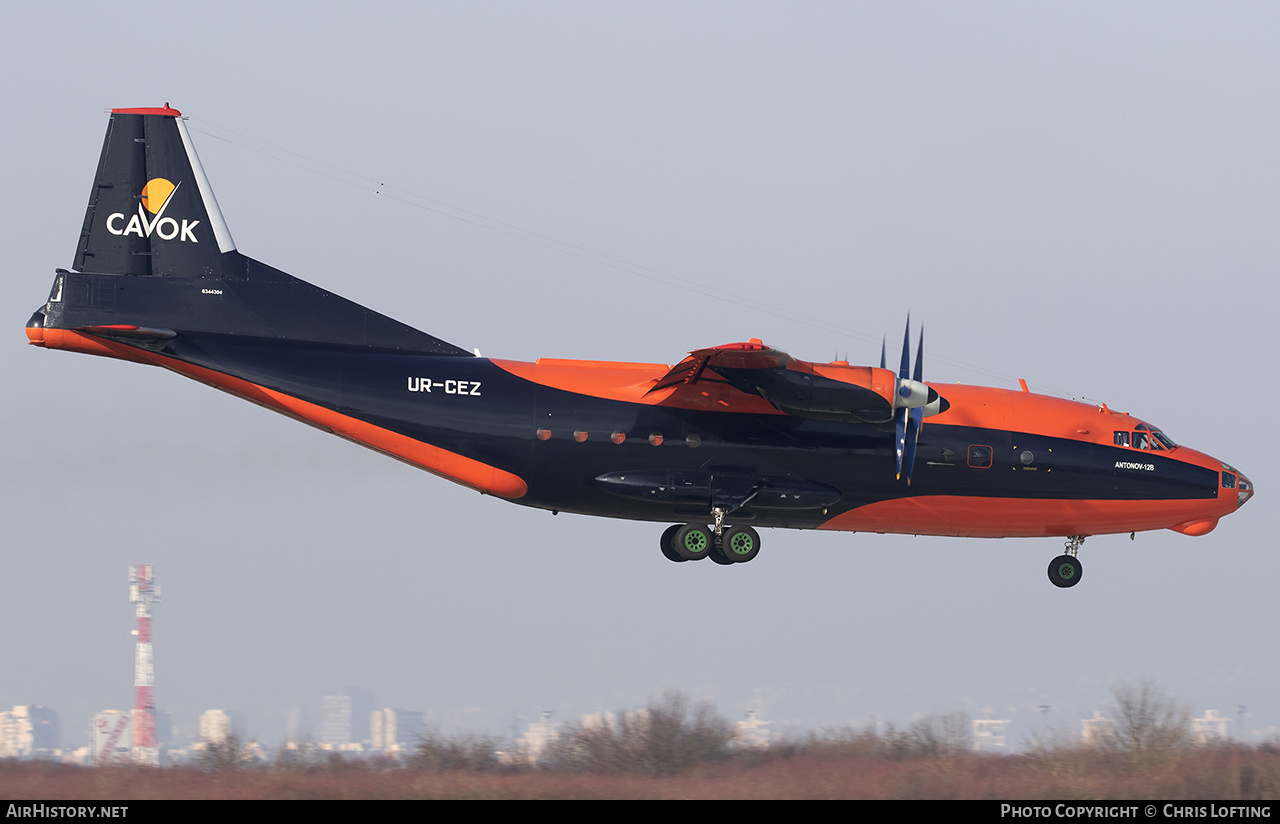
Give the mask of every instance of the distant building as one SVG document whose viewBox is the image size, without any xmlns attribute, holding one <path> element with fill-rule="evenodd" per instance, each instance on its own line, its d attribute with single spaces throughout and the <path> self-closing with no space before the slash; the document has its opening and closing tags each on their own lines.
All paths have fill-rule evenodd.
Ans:
<svg viewBox="0 0 1280 824">
<path fill-rule="evenodd" d="M 1103 715 L 1101 711 L 1095 711 L 1093 717 L 1082 721 L 1082 731 L 1081 742 L 1087 746 L 1100 746 L 1114 738 L 1116 733 L 1115 725 L 1112 720 Z"/>
<path fill-rule="evenodd" d="M 172 745 L 174 740 L 173 718 L 170 712 L 157 710 L 155 731 L 157 743 L 162 750 Z"/>
<path fill-rule="evenodd" d="M 368 742 L 371 736 L 370 722 L 372 711 L 374 710 L 373 695 L 370 691 L 355 687 L 348 687 L 343 693 L 351 699 L 351 743 Z"/>
<path fill-rule="evenodd" d="M 371 737 L 370 721 L 373 708 L 373 697 L 371 691 L 349 686 L 339 694 L 323 696 L 320 743 L 328 748 L 347 749 L 362 742 L 368 742 Z"/>
<path fill-rule="evenodd" d="M 306 725 L 306 719 L 301 706 L 295 705 L 286 712 L 286 743 L 296 745 L 308 742 L 310 738 L 310 732 Z"/>
<path fill-rule="evenodd" d="M 972 723 L 972 750 L 978 752 L 987 752 L 1008 753 L 1006 734 L 1011 721 L 1007 719 L 974 719 Z"/>
<path fill-rule="evenodd" d="M 320 743 L 332 747 L 342 747 L 352 742 L 352 702 L 349 695 L 325 695 L 322 701 L 322 713 Z"/>
<path fill-rule="evenodd" d="M 225 741 L 230 732 L 230 718 L 225 711 L 217 709 L 210 709 L 201 714 L 199 721 L 199 742 L 218 743 Z"/>
<path fill-rule="evenodd" d="M 1228 738 L 1228 726 L 1231 719 L 1219 716 L 1216 710 L 1208 709 L 1203 717 L 1192 719 L 1192 735 L 1197 744 L 1206 744 L 1218 742 L 1225 742 Z"/>
<path fill-rule="evenodd" d="M 399 752 L 407 748 L 411 748 L 415 739 L 425 728 L 423 712 L 400 709 L 386 708 L 372 711 L 370 718 L 370 750 L 390 753 Z"/>
<path fill-rule="evenodd" d="M 647 729 L 649 722 L 649 712 L 647 708 L 641 708 L 625 712 L 620 718 L 613 712 L 608 711 L 585 714 L 580 717 L 580 725 L 583 730 L 596 729 L 609 729 L 614 731 Z"/>
<path fill-rule="evenodd" d="M 89 764 L 94 765 L 103 765 L 113 763 L 129 763 L 132 759 L 132 713 L 128 711 L 105 710 L 93 714 L 90 719 L 90 741 Z"/>
<path fill-rule="evenodd" d="M 763 749 L 769 747 L 770 734 L 767 728 L 770 722 L 761 721 L 754 710 L 748 710 L 744 719 L 735 723 L 733 727 L 733 733 L 738 746 L 751 749 Z"/>
<path fill-rule="evenodd" d="M 39 705 L 17 705 L 10 711 L 0 712 L 0 758 L 28 758 L 51 755 L 58 749 L 60 741 L 60 727 L 57 713 L 52 709 Z"/>
<path fill-rule="evenodd" d="M 506 760 L 514 763 L 518 762 L 533 763 L 539 759 L 548 746 L 558 740 L 560 732 L 559 725 L 551 721 L 552 713 L 548 711 L 541 712 L 539 721 L 530 723 L 521 737 L 517 740 L 514 752 L 508 755 Z"/>
</svg>

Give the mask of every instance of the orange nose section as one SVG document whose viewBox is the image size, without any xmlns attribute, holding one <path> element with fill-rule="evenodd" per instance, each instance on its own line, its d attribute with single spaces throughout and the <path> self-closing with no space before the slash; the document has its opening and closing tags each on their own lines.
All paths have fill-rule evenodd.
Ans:
<svg viewBox="0 0 1280 824">
<path fill-rule="evenodd" d="M 1206 534 L 1211 531 L 1217 526 L 1219 518 L 1210 518 L 1190 521 L 1170 528 L 1175 531 L 1190 536 L 1200 536 Z"/>
</svg>

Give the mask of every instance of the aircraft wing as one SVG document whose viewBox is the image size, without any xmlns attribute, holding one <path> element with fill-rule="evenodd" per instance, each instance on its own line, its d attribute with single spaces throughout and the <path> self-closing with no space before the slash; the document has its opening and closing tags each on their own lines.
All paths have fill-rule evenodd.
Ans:
<svg viewBox="0 0 1280 824">
<path fill-rule="evenodd" d="M 895 382 L 893 374 L 887 370 L 868 367 L 851 367 L 845 364 L 816 365 L 798 360 L 753 338 L 747 343 L 735 343 L 693 351 L 655 383 L 649 393 L 673 387 L 691 387 L 701 382 L 715 381 L 728 384 L 745 393 L 759 396 L 784 413 L 807 418 L 882 423 L 893 419 Z"/>
<path fill-rule="evenodd" d="M 675 366 L 648 391 L 651 393 L 677 385 L 692 385 L 704 379 L 704 373 L 708 366 L 729 369 L 769 369 L 784 366 L 795 361 L 786 353 L 766 346 L 756 339 L 746 343 L 737 343 L 696 350 Z"/>
</svg>

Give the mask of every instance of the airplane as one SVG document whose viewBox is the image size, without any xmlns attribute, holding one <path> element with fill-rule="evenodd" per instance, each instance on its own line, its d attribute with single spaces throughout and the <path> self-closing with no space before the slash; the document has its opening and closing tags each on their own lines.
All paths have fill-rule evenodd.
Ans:
<svg viewBox="0 0 1280 824">
<path fill-rule="evenodd" d="M 1048 577 L 1056 587 L 1073 587 L 1083 576 L 1078 551 L 1087 536 L 1167 529 L 1198 537 L 1253 496 L 1254 485 L 1234 467 L 1174 441 L 1146 421 L 1106 407 L 1017 390 L 924 382 L 922 332 L 911 365 L 909 317 L 899 368 L 875 367 L 801 361 L 756 339 L 694 350 L 674 365 L 542 358 L 531 363 L 481 357 L 239 253 L 197 155 L 180 111 L 164 107 L 112 109 L 72 270 L 57 269 L 48 299 L 25 325 L 30 344 L 160 366 L 494 497 L 545 510 L 672 524 L 661 533 L 660 552 L 673 562 L 748 563 L 761 551 L 760 527 L 967 537 L 1064 537 L 1066 549 L 1049 564 Z"/>
</svg>

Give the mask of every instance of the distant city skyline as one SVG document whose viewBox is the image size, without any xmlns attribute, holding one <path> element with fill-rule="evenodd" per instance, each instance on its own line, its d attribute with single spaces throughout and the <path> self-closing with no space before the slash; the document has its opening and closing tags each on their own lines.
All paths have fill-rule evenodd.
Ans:
<svg viewBox="0 0 1280 824">
<path fill-rule="evenodd" d="M 178 737 L 168 725 L 168 713 L 159 713 L 166 725 L 158 729 L 160 744 L 159 762 L 162 766 L 197 762 L 204 747 L 225 742 L 234 733 L 242 745 L 252 745 L 255 758 L 272 760 L 289 751 L 300 752 L 312 749 L 357 758 L 379 755 L 402 759 L 412 757 L 425 728 L 422 711 L 388 708 L 371 710 L 367 737 L 317 741 L 306 735 L 288 738 L 273 748 L 257 736 L 236 729 L 227 711 L 212 708 L 200 713 L 198 737 Z M 0 758 L 51 759 L 87 765 L 132 761 L 135 757 L 130 712 L 106 710 L 95 713 L 88 740 L 79 745 L 59 741 L 60 718 L 54 709 L 35 705 L 0 712 Z M 492 740 L 505 742 L 499 757 L 509 760 L 536 761 L 565 730 L 575 726 L 587 729 L 641 723 L 649 711 L 642 707 L 620 713 L 590 713 L 571 720 L 556 720 L 549 711 L 505 737 L 497 736 Z M 1022 750 L 1010 737 L 1010 720 L 959 716 L 927 717 L 916 721 L 934 722 L 950 734 L 965 736 L 963 746 L 974 751 L 1005 755 Z M 1039 734 L 1028 741 L 1031 746 L 1074 740 L 1086 746 L 1099 746 L 1116 733 L 1116 715 L 1096 710 L 1091 717 L 1080 719 L 1076 729 L 1056 730 L 1048 739 Z M 1211 709 L 1198 716 L 1185 715 L 1190 740 L 1199 746 L 1241 738 L 1231 730 L 1232 720 Z M 763 748 L 788 736 L 786 731 L 773 731 L 771 722 L 752 712 L 731 724 L 736 747 Z M 327 725 L 333 731 L 349 730 L 349 702 L 329 701 L 334 698 L 351 699 L 347 694 L 323 697 L 336 718 Z M 872 723 L 866 730 L 882 735 L 887 731 Z"/>
</svg>

